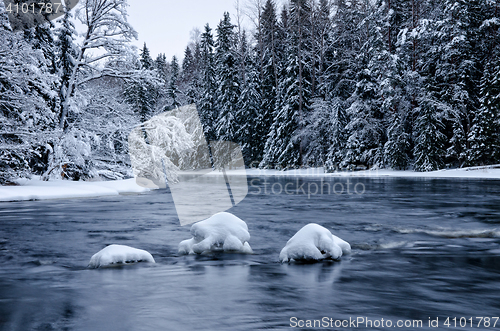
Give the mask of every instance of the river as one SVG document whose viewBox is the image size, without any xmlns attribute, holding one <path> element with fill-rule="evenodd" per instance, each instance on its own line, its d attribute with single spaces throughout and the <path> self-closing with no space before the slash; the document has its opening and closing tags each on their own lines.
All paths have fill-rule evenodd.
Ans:
<svg viewBox="0 0 500 331">
<path fill-rule="evenodd" d="M 177 243 L 190 237 L 189 226 L 180 227 L 170 193 L 163 189 L 142 194 L 100 198 L 34 201 L 0 203 L 0 330 L 256 330 L 260 329 L 287 330 L 317 322 L 332 330 L 359 329 L 393 329 L 405 323 L 418 330 L 435 329 L 428 323 L 437 322 L 440 329 L 492 329 L 500 310 L 500 180 L 380 178 L 350 178 L 350 192 L 345 178 L 292 178 L 257 177 L 249 179 L 250 191 L 245 199 L 229 211 L 248 223 L 254 255 L 218 254 L 183 257 L 177 254 Z M 352 254 L 337 262 L 279 264 L 278 254 L 292 235 L 309 222 L 321 224 L 352 245 Z M 90 256 L 113 242 L 147 250 L 155 257 L 156 264 L 141 263 L 113 268 L 87 269 Z M 337 182 L 336 190 L 309 193 L 301 188 L 317 185 L 333 188 Z M 287 191 L 277 189 L 288 184 Z M 494 328 L 500 329 L 500 320 Z"/>
</svg>

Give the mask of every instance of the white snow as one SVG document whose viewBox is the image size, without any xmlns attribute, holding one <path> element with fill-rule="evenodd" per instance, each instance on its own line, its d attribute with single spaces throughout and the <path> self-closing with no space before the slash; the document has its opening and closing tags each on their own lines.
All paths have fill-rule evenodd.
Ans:
<svg viewBox="0 0 500 331">
<path fill-rule="evenodd" d="M 249 244 L 250 236 L 247 225 L 244 221 L 232 214 L 225 212 L 220 212 L 205 220 L 193 224 L 190 231 L 193 238 L 182 241 L 179 245 L 179 254 L 200 254 L 205 252 L 218 251 L 246 253 L 253 253 Z"/>
<path fill-rule="evenodd" d="M 403 171 L 386 169 L 374 169 L 362 171 L 339 171 L 330 173 L 326 173 L 324 167 L 317 168 L 297 169 L 284 171 L 267 169 L 247 169 L 243 172 L 239 170 L 227 170 L 226 173 L 229 176 L 240 176 L 244 175 L 253 176 L 281 176 L 320 177 L 396 177 L 433 178 L 466 178 L 489 179 L 500 179 L 500 165 L 494 165 L 490 166 L 485 166 L 454 169 L 449 169 L 426 172 L 419 172 L 408 170 Z M 208 175 L 221 176 L 220 172 L 214 171 Z"/>
<path fill-rule="evenodd" d="M 133 177 L 132 179 L 111 181 L 92 181 L 88 182 L 80 181 L 55 180 L 51 181 L 43 181 L 35 179 L 23 179 L 17 181 L 20 186 L 0 186 L 0 201 L 42 200 L 49 199 L 80 198 L 118 195 L 122 193 L 140 193 L 150 190 L 136 184 L 136 181 Z"/>
<path fill-rule="evenodd" d="M 129 246 L 112 244 L 106 247 L 92 256 L 89 263 L 89 267 L 95 268 L 117 264 L 140 262 L 150 262 L 155 263 L 153 256 L 148 252 L 144 250 L 134 248 Z"/>
<path fill-rule="evenodd" d="M 291 260 L 303 260 L 307 261 L 314 260 L 332 259 L 337 260 L 344 254 L 349 254 L 351 250 L 350 244 L 334 235 L 327 229 L 315 223 L 310 223 L 301 228 L 287 243 L 285 247 L 281 250 L 279 258 L 280 262 L 287 262 Z"/>
</svg>

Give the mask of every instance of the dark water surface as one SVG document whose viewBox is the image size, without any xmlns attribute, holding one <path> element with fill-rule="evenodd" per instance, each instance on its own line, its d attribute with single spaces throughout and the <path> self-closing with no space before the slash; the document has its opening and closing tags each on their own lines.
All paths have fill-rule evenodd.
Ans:
<svg viewBox="0 0 500 331">
<path fill-rule="evenodd" d="M 250 241 L 255 255 L 221 254 L 202 256 L 178 256 L 176 247 L 180 241 L 190 238 L 189 227 L 179 225 L 170 195 L 164 189 L 143 194 L 101 198 L 0 203 L 0 330 L 228 330 L 291 329 L 290 317 L 305 320 L 327 318 L 333 321 L 361 317 L 373 320 L 390 320 L 395 325 L 398 320 L 423 320 L 423 327 L 406 329 L 429 329 L 428 320 L 439 318 L 439 329 L 491 329 L 495 320 L 486 328 L 475 318 L 500 316 L 500 181 L 488 180 L 444 179 L 350 178 L 351 184 L 363 183 L 364 194 L 326 194 L 306 195 L 298 188 L 303 182 L 320 184 L 319 179 L 273 178 L 255 178 L 246 199 L 230 211 L 247 222 L 252 237 Z M 279 264 L 278 256 L 288 239 L 304 225 L 311 222 L 319 223 L 352 244 L 353 253 L 340 261 L 311 264 Z M 148 250 L 156 260 L 156 264 L 141 263 L 116 268 L 87 269 L 90 256 L 112 242 Z M 363 324 L 351 326 L 342 328 L 333 326 L 329 329 L 377 329 Z M 335 178 L 324 181 L 332 185 L 341 182 L 346 189 L 346 179 Z M 270 194 L 272 184 L 276 193 L 289 182 L 288 193 Z M 457 317 L 457 327 L 451 319 L 449 328 L 443 324 L 447 317 Z M 459 327 L 460 316 L 467 319 L 466 327 Z M 500 329 L 500 320 L 494 328 Z"/>
</svg>

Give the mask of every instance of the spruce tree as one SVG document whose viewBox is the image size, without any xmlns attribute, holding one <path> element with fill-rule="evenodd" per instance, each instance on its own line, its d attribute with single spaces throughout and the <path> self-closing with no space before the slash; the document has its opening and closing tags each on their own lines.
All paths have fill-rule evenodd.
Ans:
<svg viewBox="0 0 500 331">
<path fill-rule="evenodd" d="M 214 53 L 214 41 L 210 26 L 206 23 L 205 29 L 201 36 L 201 66 L 200 70 L 201 82 L 200 86 L 201 92 L 201 99 L 198 105 L 198 110 L 207 141 L 216 141 L 215 129 L 218 113 L 215 104 L 216 100 L 215 93 L 216 95 Z"/>
<path fill-rule="evenodd" d="M 272 0 L 267 0 L 262 13 L 261 28 L 262 37 L 257 39 L 263 43 L 262 47 L 256 47 L 256 50 L 263 49 L 262 60 L 262 65 L 260 79 L 260 87 L 262 103 L 261 107 L 262 117 L 259 126 L 260 138 L 258 144 L 262 154 L 263 152 L 267 138 L 273 119 L 273 112 L 276 106 L 277 93 L 279 82 L 279 76 L 281 57 L 280 47 L 282 47 L 284 43 L 282 32 L 277 19 L 275 4 Z"/>
<path fill-rule="evenodd" d="M 126 82 L 124 87 L 123 94 L 125 100 L 131 107 L 133 111 L 137 114 L 143 123 L 153 116 L 156 109 L 157 103 L 160 96 L 160 88 L 161 80 L 158 82 L 158 74 L 154 67 L 154 63 L 149 56 L 149 52 L 145 44 L 143 49 L 141 52 L 138 63 L 136 63 L 137 72 L 134 78 Z M 143 66 L 150 67 L 147 69 Z M 160 59 L 160 65 L 162 63 Z"/>
<path fill-rule="evenodd" d="M 169 67 L 164 53 L 159 53 L 154 62 L 154 67 L 156 70 L 158 75 L 165 85 L 168 79 Z"/>
<path fill-rule="evenodd" d="M 200 46 L 198 42 L 194 44 L 195 51 L 193 52 L 190 46 L 186 47 L 184 58 L 182 63 L 181 88 L 185 93 L 187 100 L 187 104 L 199 103 L 200 99 L 200 86 L 201 82 L 200 71 Z"/>
<path fill-rule="evenodd" d="M 181 105 L 180 100 L 180 91 L 178 87 L 178 82 L 180 73 L 179 70 L 179 66 L 178 61 L 176 56 L 174 55 L 170 64 L 171 74 L 169 83 L 167 91 L 167 96 L 170 101 L 168 108 L 173 109 L 177 108 Z"/>
<path fill-rule="evenodd" d="M 383 146 L 385 142 L 385 133 L 383 125 L 384 115 L 382 111 L 379 96 L 378 85 L 370 70 L 366 69 L 358 73 L 356 91 L 347 102 L 351 105 L 347 111 L 349 118 L 349 123 L 347 126 L 348 134 L 348 138 L 346 146 L 346 157 L 345 162 L 353 168 L 357 165 L 372 166 L 378 166 L 383 164 Z"/>
<path fill-rule="evenodd" d="M 346 113 L 346 109 L 345 103 L 342 98 L 336 97 L 328 101 L 328 105 L 331 110 L 327 125 L 328 125 L 327 130 L 329 147 L 325 162 L 325 168 L 329 171 L 333 171 L 345 167 L 344 162 L 346 158 L 346 154 L 347 132 L 346 128 L 348 123 L 348 117 Z"/>
<path fill-rule="evenodd" d="M 262 100 L 260 92 L 260 79 L 256 55 L 254 52 L 253 54 L 247 54 L 245 61 L 245 67 L 246 71 L 245 80 L 242 84 L 241 91 L 241 97 L 239 98 L 238 107 L 236 115 L 241 125 L 238 131 L 238 139 L 241 144 L 244 158 L 246 165 L 253 167 L 257 166 L 261 162 L 263 149 L 262 142 L 262 137 L 268 133 L 262 124 L 264 115 L 261 108 L 262 104 Z"/>
<path fill-rule="evenodd" d="M 216 132 L 218 140 L 239 142 L 238 132 L 240 124 L 236 116 L 238 101 L 240 93 L 237 53 L 235 47 L 236 38 L 233 30 L 235 26 L 231 23 L 229 13 L 226 12 L 223 18 L 217 28 L 217 38 L 215 50 L 215 66 L 217 93 L 216 107 L 218 108 L 218 114 L 216 126 Z"/>
<path fill-rule="evenodd" d="M 154 68 L 154 63 L 149 50 L 146 45 L 146 43 L 144 43 L 144 45 L 141 51 L 140 56 L 140 61 L 143 69 L 150 70 Z"/>
<path fill-rule="evenodd" d="M 440 57 L 436 65 L 436 72 L 435 79 L 438 86 L 440 101 L 448 105 L 448 109 L 445 113 L 449 144 L 447 155 L 450 163 L 461 166 L 466 162 L 467 150 L 470 145 L 468 139 L 473 118 L 479 107 L 479 90 L 481 71 L 481 67 L 477 44 L 478 40 L 478 30 L 482 22 L 480 0 L 446 0 L 443 4 L 443 17 L 436 25 L 437 42 Z"/>
<path fill-rule="evenodd" d="M 51 22 L 38 25 L 32 28 L 24 30 L 24 37 L 29 44 L 34 48 L 42 51 L 46 60 L 47 60 L 47 64 L 51 74 L 53 74 L 57 71 L 55 51 L 55 41 L 53 27 L 54 29 L 54 24 Z"/>
<path fill-rule="evenodd" d="M 126 84 L 124 91 L 124 98 L 134 111 L 139 115 L 141 122 L 144 122 L 153 116 L 156 107 L 158 86 L 155 84 L 154 79 L 149 72 L 143 71 L 135 80 Z"/>
<path fill-rule="evenodd" d="M 415 125 L 414 134 L 415 145 L 413 154 L 415 158 L 414 163 L 414 170 L 419 171 L 433 171 L 442 168 L 444 164 L 444 158 L 445 152 L 444 145 L 446 137 L 442 132 L 444 130 L 444 126 L 439 117 L 435 101 L 424 95 L 419 101 L 419 106 L 415 110 L 418 115 Z"/>
<path fill-rule="evenodd" d="M 497 57 L 496 64 L 492 61 L 486 65 L 485 71 L 481 83 L 481 106 L 474 119 L 469 139 L 470 139 L 471 145 L 469 152 L 469 164 L 476 165 L 485 165 L 498 163 L 500 160 L 500 71 L 500 62 Z"/>
<path fill-rule="evenodd" d="M 265 154 L 262 165 L 268 167 L 273 165 L 282 169 L 300 167 L 304 164 L 303 153 L 303 145 L 301 139 L 301 134 L 305 123 L 304 119 L 310 109 L 311 95 L 311 38 L 310 13 L 311 9 L 308 2 L 303 0 L 295 0 L 291 2 L 290 15 L 288 22 L 289 26 L 286 42 L 286 57 L 281 74 L 276 107 L 273 120 L 265 149 Z"/>
</svg>

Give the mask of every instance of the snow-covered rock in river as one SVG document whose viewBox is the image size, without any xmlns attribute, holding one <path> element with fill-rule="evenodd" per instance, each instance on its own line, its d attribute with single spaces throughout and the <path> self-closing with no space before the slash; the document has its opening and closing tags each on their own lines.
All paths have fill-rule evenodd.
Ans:
<svg viewBox="0 0 500 331">
<path fill-rule="evenodd" d="M 287 262 L 291 260 L 299 260 L 304 261 L 330 259 L 338 260 L 344 254 L 349 254 L 351 250 L 350 244 L 334 235 L 327 229 L 315 223 L 309 223 L 301 229 L 290 239 L 282 250 L 279 257 L 281 262 Z"/>
<path fill-rule="evenodd" d="M 118 264 L 140 262 L 150 262 L 155 263 L 153 256 L 148 252 L 144 250 L 134 248 L 129 246 L 112 244 L 106 247 L 100 251 L 93 255 L 89 263 L 89 267 L 96 268 L 110 265 L 114 264 Z"/>
<path fill-rule="evenodd" d="M 190 231 L 193 238 L 182 241 L 179 245 L 179 254 L 199 254 L 212 251 L 218 251 L 248 253 L 252 253 L 252 250 L 248 242 L 250 238 L 247 225 L 244 221 L 232 214 L 226 212 L 222 212 L 216 214 L 205 220 L 193 224 Z"/>
</svg>

